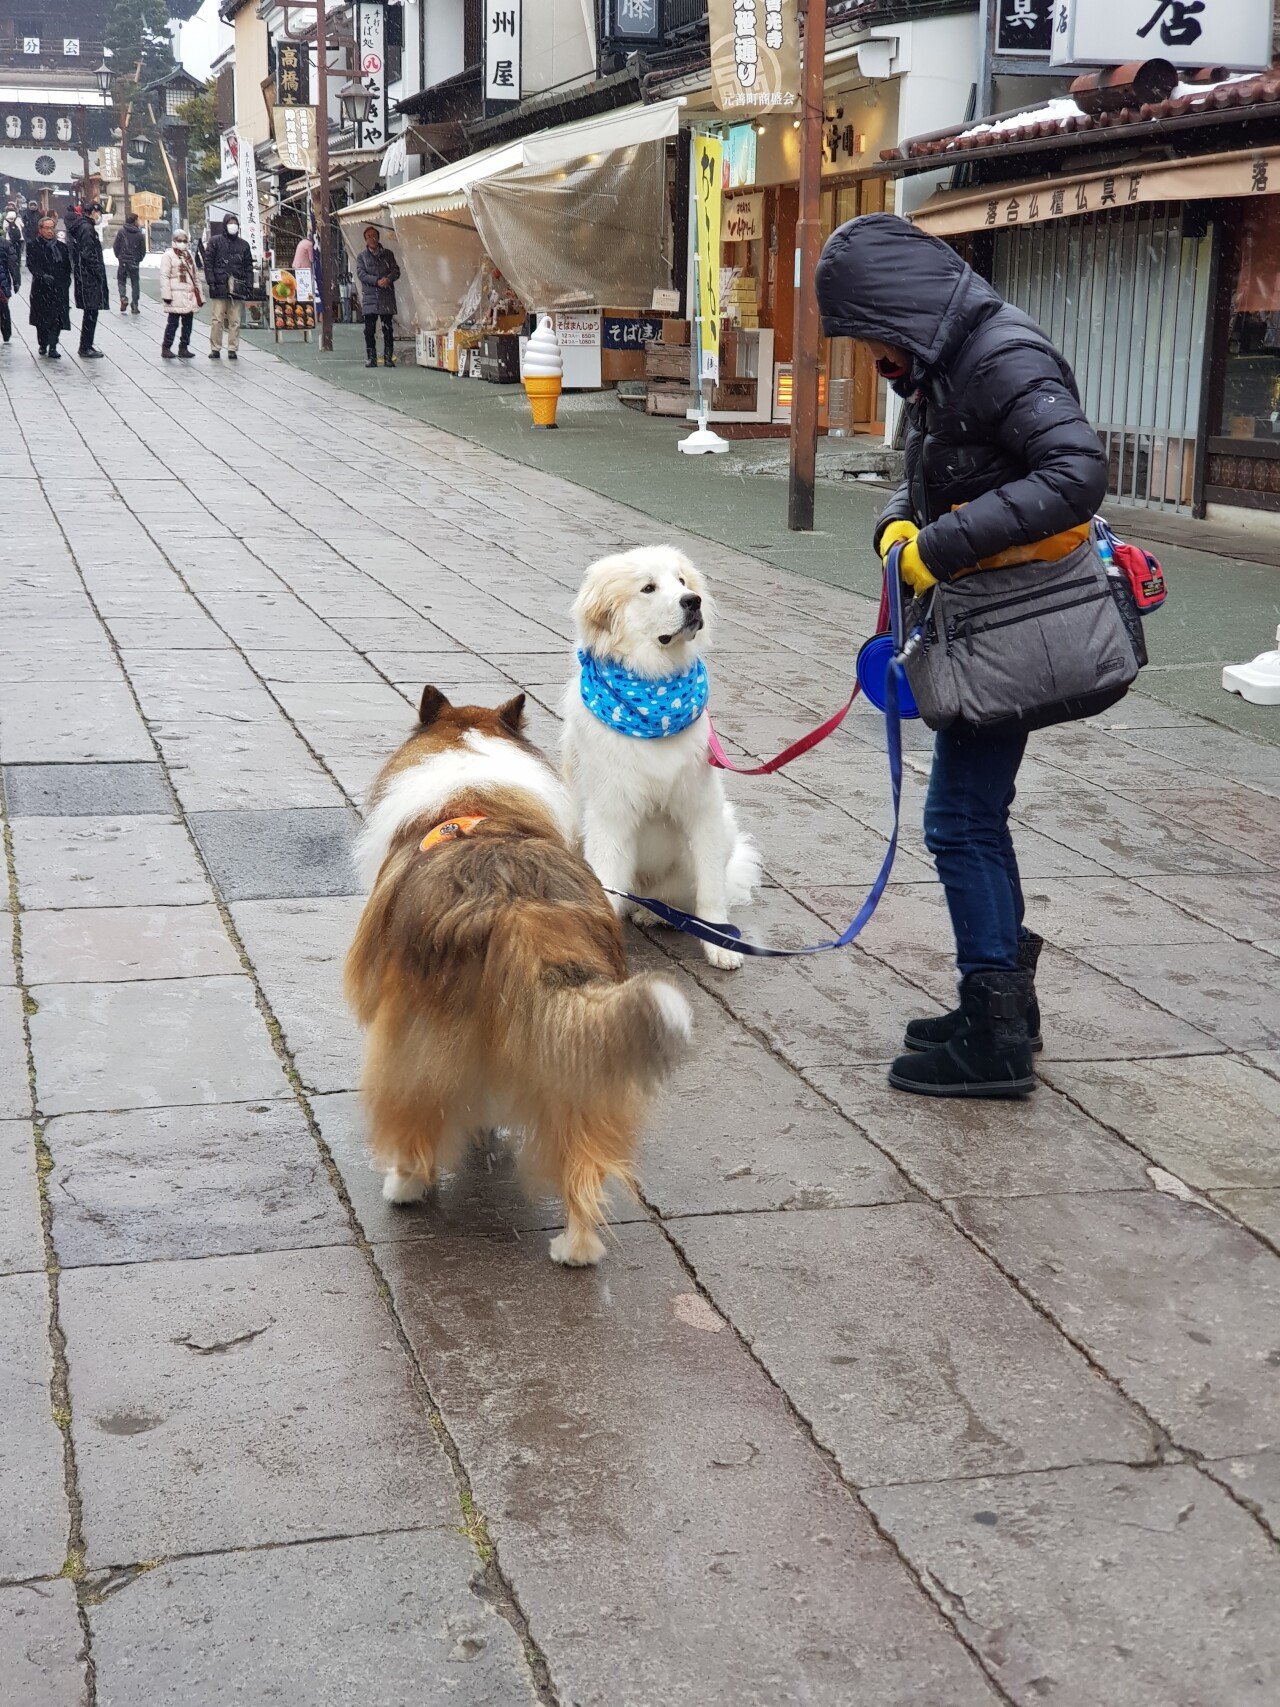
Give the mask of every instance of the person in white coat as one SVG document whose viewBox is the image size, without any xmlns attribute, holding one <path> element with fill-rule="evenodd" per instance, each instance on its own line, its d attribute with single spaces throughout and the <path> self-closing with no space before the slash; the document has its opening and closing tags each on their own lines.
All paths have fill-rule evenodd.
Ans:
<svg viewBox="0 0 1280 1707">
<path fill-rule="evenodd" d="M 190 249 L 188 232 L 178 230 L 173 233 L 171 248 L 162 256 L 160 272 L 162 302 L 169 311 L 162 344 L 162 358 L 173 359 L 174 334 L 179 334 L 178 358 L 193 359 L 189 348 L 194 314 L 202 306 L 203 300 L 199 288 L 196 264 Z"/>
</svg>

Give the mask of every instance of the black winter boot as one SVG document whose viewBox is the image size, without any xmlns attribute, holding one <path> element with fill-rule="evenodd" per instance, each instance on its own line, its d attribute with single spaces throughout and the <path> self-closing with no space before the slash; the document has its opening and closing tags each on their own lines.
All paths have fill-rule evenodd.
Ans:
<svg viewBox="0 0 1280 1707">
<path fill-rule="evenodd" d="M 954 1037 L 963 1020 L 963 1009 L 958 1007 L 945 1015 L 912 1020 L 907 1025 L 904 1037 L 904 1047 L 909 1050 L 921 1051 L 938 1047 Z M 1043 939 L 1033 932 L 1028 932 L 1018 943 L 1018 967 L 1030 975 L 1031 983 L 1026 1016 L 1030 1047 L 1035 1051 L 1042 1051 L 1041 1018 L 1034 986 L 1034 981 L 1039 957 L 1044 944 Z"/>
<path fill-rule="evenodd" d="M 911 1093 L 940 1097 L 1019 1098 L 1030 1094 L 1035 1085 L 1027 1021 L 1031 974 L 1022 968 L 969 973 L 961 982 L 961 1023 L 952 1038 L 936 1048 L 908 1053 L 894 1060 L 887 1077 L 891 1086 Z"/>
</svg>

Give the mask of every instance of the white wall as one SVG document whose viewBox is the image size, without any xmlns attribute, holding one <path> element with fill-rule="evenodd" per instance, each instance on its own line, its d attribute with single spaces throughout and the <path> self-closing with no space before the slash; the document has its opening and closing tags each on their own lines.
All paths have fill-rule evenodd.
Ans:
<svg viewBox="0 0 1280 1707">
<path fill-rule="evenodd" d="M 900 71 L 897 144 L 910 137 L 936 131 L 963 121 L 972 88 L 978 77 L 981 15 L 976 13 L 925 20 L 872 31 L 873 36 L 898 35 L 899 43 L 896 66 Z M 950 174 L 924 174 L 898 181 L 896 211 L 907 215 L 922 203 Z"/>
<path fill-rule="evenodd" d="M 585 79 L 594 79 L 596 58 L 592 0 L 524 0 L 522 23 L 522 68 L 523 94 L 527 96 Z"/>
<path fill-rule="evenodd" d="M 423 0 L 421 9 L 425 34 L 425 87 L 430 87 L 464 70 L 463 0 Z M 406 66 L 406 79 L 411 76 L 417 81 L 416 62 L 412 71 Z"/>
</svg>

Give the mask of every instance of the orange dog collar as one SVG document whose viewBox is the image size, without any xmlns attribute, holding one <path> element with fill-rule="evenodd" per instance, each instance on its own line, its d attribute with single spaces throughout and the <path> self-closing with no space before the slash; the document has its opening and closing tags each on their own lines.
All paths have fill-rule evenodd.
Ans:
<svg viewBox="0 0 1280 1707">
<path fill-rule="evenodd" d="M 441 823 L 434 827 L 420 842 L 420 852 L 429 852 L 441 844 L 466 836 L 480 823 L 486 820 L 484 815 L 457 817 Z"/>
</svg>

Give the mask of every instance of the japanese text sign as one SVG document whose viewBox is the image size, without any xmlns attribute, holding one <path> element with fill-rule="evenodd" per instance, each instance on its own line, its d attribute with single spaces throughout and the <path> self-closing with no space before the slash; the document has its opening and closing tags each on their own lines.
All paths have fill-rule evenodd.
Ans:
<svg viewBox="0 0 1280 1707">
<path fill-rule="evenodd" d="M 521 98 L 521 0 L 486 0 L 485 23 L 485 70 L 484 97 L 487 105 L 517 103 Z"/>
<path fill-rule="evenodd" d="M 996 51 L 1002 55 L 1047 55 L 1050 49 L 1054 14 L 1054 0 L 996 0 Z"/>
<path fill-rule="evenodd" d="M 793 110 L 798 106 L 800 81 L 799 29 L 796 0 L 710 0 L 709 15 L 713 99 L 719 111 L 736 116 Z"/>
<path fill-rule="evenodd" d="M 367 117 L 356 126 L 356 141 L 359 148 L 379 149 L 387 142 L 387 119 L 385 45 L 385 7 L 380 3 L 361 0 L 356 9 L 358 75 L 372 96 Z"/>
<path fill-rule="evenodd" d="M 1053 63 L 1109 65 L 1160 58 L 1180 67 L 1223 66 L 1234 69 L 1263 69 L 1271 64 L 1272 0 L 1055 0 L 1051 52 Z"/>
<path fill-rule="evenodd" d="M 275 103 L 277 107 L 306 106 L 310 104 L 310 47 L 303 43 L 281 39 L 276 42 L 276 84 Z"/>
</svg>

